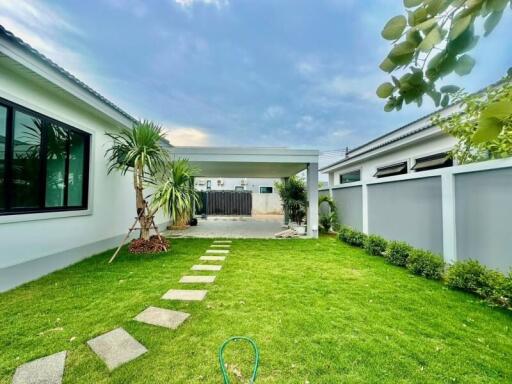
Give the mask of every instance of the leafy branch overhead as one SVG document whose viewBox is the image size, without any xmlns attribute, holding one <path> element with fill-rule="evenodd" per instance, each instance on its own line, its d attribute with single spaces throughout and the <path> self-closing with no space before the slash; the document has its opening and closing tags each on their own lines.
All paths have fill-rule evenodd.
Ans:
<svg viewBox="0 0 512 384">
<path fill-rule="evenodd" d="M 400 110 L 404 103 L 416 102 L 420 107 L 425 96 L 430 97 L 436 106 L 448 106 L 451 96 L 460 89 L 456 86 L 444 86 L 437 90 L 436 81 L 455 72 L 461 76 L 469 74 L 475 65 L 475 60 L 467 53 L 476 46 L 480 38 L 475 33 L 475 22 L 482 19 L 484 23 L 484 36 L 489 35 L 498 24 L 507 8 L 512 6 L 511 0 L 404 0 L 404 4 L 407 9 L 407 17 L 403 15 L 396 16 L 388 21 L 381 33 L 383 38 L 394 43 L 388 55 L 380 65 L 381 69 L 389 74 L 404 68 L 407 72 L 400 77 L 391 76 L 391 81 L 380 85 L 377 90 L 377 96 L 387 100 L 385 111 Z"/>
</svg>

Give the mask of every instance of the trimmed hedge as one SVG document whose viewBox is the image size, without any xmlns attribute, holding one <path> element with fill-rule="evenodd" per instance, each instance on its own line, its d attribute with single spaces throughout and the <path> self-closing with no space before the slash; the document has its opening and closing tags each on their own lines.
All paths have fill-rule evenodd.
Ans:
<svg viewBox="0 0 512 384">
<path fill-rule="evenodd" d="M 445 264 L 443 259 L 438 255 L 426 250 L 414 249 L 410 254 L 408 258 L 406 268 L 414 274 L 419 275 L 425 277 L 429 279 L 438 280 L 442 279 L 444 271 Z"/>
<path fill-rule="evenodd" d="M 390 263 L 394 265 L 405 267 L 407 265 L 407 261 L 410 254 L 413 250 L 413 247 L 408 244 L 404 242 L 396 241 L 392 241 L 388 243 L 385 255 L 386 260 Z"/>
<path fill-rule="evenodd" d="M 387 241 L 383 238 L 381 236 L 375 235 L 372 235 L 368 236 L 364 245 L 364 247 L 367 253 L 374 256 L 383 256 L 387 246 Z"/>
<path fill-rule="evenodd" d="M 365 242 L 368 237 L 365 233 L 358 231 L 346 226 L 341 228 L 340 232 L 337 237 L 342 241 L 355 247 L 360 247 L 360 248 L 364 247 Z"/>
</svg>

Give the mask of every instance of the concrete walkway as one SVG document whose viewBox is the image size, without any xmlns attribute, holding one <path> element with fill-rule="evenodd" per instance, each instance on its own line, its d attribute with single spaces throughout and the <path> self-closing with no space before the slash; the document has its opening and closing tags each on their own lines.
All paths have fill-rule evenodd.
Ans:
<svg viewBox="0 0 512 384">
<path fill-rule="evenodd" d="M 198 225 L 184 230 L 173 230 L 165 233 L 166 236 L 177 237 L 217 238 L 229 237 L 230 238 L 275 238 L 275 234 L 282 231 L 283 217 L 279 215 L 261 215 L 263 216 L 245 217 L 230 217 L 210 216 L 206 219 L 198 219 Z"/>
</svg>

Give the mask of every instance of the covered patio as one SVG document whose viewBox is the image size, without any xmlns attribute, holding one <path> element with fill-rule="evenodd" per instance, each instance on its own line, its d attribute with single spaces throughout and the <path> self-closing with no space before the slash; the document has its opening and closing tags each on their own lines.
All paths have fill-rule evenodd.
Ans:
<svg viewBox="0 0 512 384">
<path fill-rule="evenodd" d="M 198 170 L 198 177 L 250 178 L 280 178 L 286 181 L 290 177 L 306 170 L 307 178 L 308 205 L 307 214 L 307 235 L 312 238 L 318 238 L 318 162 L 319 152 L 315 150 L 310 150 L 279 148 L 233 147 L 173 147 L 169 149 L 173 156 L 188 159 Z M 225 236 L 231 235 L 226 229 Z M 267 223 L 269 227 L 276 223 Z M 248 233 L 246 237 L 252 237 Z"/>
</svg>

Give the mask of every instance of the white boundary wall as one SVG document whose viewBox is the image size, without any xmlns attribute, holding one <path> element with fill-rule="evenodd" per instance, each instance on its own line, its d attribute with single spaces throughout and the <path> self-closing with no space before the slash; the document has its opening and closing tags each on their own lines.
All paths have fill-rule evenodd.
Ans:
<svg viewBox="0 0 512 384">
<path fill-rule="evenodd" d="M 324 193 L 328 191 L 335 200 L 340 191 L 351 189 L 362 202 L 345 199 L 338 208 L 342 224 L 352 224 L 344 221 L 344 211 L 349 211 L 355 206 L 360 214 L 363 232 L 382 235 L 391 240 L 404 240 L 415 246 L 441 253 L 448 264 L 460 260 L 475 259 L 490 267 L 507 273 L 512 266 L 512 232 L 511 228 L 512 214 L 512 158 L 508 158 L 452 167 L 391 177 L 344 184 L 320 190 Z M 350 220 L 354 222 L 353 213 Z"/>
</svg>

